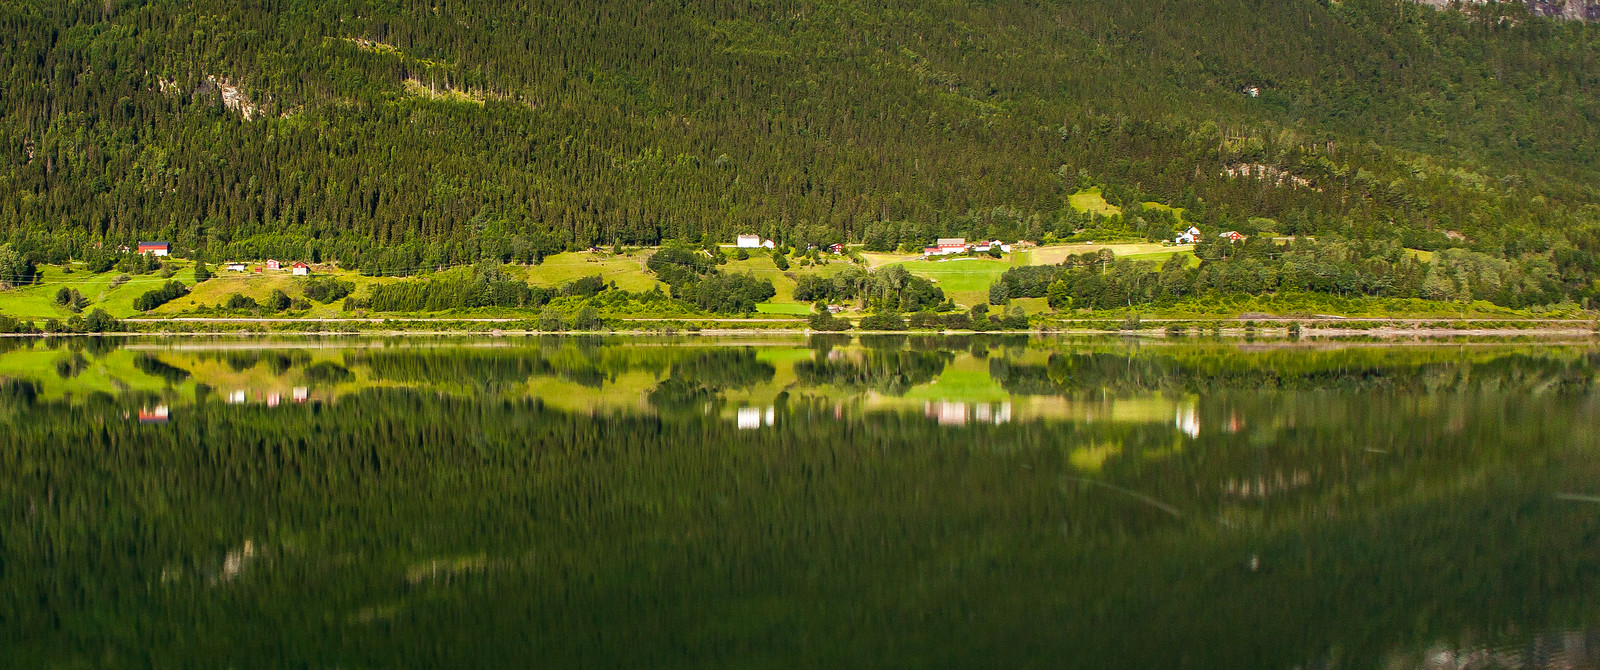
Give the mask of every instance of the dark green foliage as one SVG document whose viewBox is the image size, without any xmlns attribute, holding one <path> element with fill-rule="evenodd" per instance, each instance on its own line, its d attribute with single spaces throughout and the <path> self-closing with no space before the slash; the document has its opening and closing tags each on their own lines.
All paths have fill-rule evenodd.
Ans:
<svg viewBox="0 0 1600 670">
<path fill-rule="evenodd" d="M 580 309 L 573 319 L 573 329 L 583 331 L 598 331 L 604 329 L 604 322 L 599 311 L 593 306 L 587 305 Z"/>
<path fill-rule="evenodd" d="M 123 256 L 116 265 L 116 269 L 122 273 L 132 275 L 148 274 L 163 269 L 163 262 L 152 253 L 139 254 L 135 253 L 130 253 Z"/>
<path fill-rule="evenodd" d="M 711 272 L 716 264 L 712 257 L 701 250 L 679 243 L 674 242 L 666 245 L 651 255 L 647 262 L 648 269 L 653 272 L 664 282 L 673 287 L 683 286 L 693 282 L 701 276 Z"/>
<path fill-rule="evenodd" d="M 560 296 L 569 297 L 590 298 L 606 289 L 606 283 L 601 275 L 593 275 L 568 282 L 561 286 L 558 292 Z"/>
<path fill-rule="evenodd" d="M 91 303 L 78 289 L 63 287 L 56 292 L 55 299 L 56 304 L 67 308 L 75 313 L 79 313 Z"/>
<path fill-rule="evenodd" d="M 945 327 L 943 319 L 939 314 L 931 311 L 918 311 L 910 315 L 908 319 L 908 326 L 911 329 L 924 330 L 939 330 Z"/>
<path fill-rule="evenodd" d="M 123 328 L 121 322 L 111 316 L 102 309 L 93 309 L 83 319 L 82 332 L 94 333 L 113 332 L 119 331 Z M 78 319 L 75 315 L 72 319 Z"/>
<path fill-rule="evenodd" d="M 758 278 L 751 274 L 718 274 L 708 276 L 682 288 L 674 287 L 674 296 L 706 311 L 717 313 L 743 313 L 754 312 L 757 304 L 773 297 L 776 292 L 771 280 Z"/>
<path fill-rule="evenodd" d="M 790 266 L 786 256 L 780 253 L 774 252 L 772 256 L 773 261 L 778 270 L 783 271 L 788 271 Z"/>
<path fill-rule="evenodd" d="M 280 312 L 286 310 L 290 306 L 291 301 L 288 295 L 280 289 L 273 289 L 266 300 L 262 305 L 267 311 L 274 312 Z"/>
<path fill-rule="evenodd" d="M 808 319 L 808 326 L 811 330 L 827 332 L 844 331 L 852 328 L 850 321 L 836 316 L 827 310 L 824 309 L 810 315 Z"/>
<path fill-rule="evenodd" d="M 863 330 L 896 331 L 907 330 L 907 321 L 897 313 L 889 312 L 881 312 L 869 315 L 861 319 L 858 327 Z"/>
<path fill-rule="evenodd" d="M 325 304 L 340 300 L 351 294 L 354 289 L 354 283 L 343 281 L 333 277 L 315 277 L 307 280 L 304 284 L 304 294 L 308 299 Z"/>
<path fill-rule="evenodd" d="M 204 261 L 197 261 L 194 271 L 194 279 L 197 284 L 204 282 L 213 277 L 213 273 Z"/>
<path fill-rule="evenodd" d="M 475 265 L 470 281 L 448 280 L 406 281 L 374 286 L 364 306 L 381 312 L 414 312 L 489 307 L 528 308 L 542 306 L 550 300 L 552 293 L 549 289 L 534 287 L 509 275 L 496 262 Z"/>
<path fill-rule="evenodd" d="M 25 0 L 7 5 L 0 55 L 0 132 L 12 150 L 0 168 L 0 225 L 29 257 L 50 262 L 160 234 L 211 257 L 338 259 L 372 274 L 411 274 L 483 258 L 526 263 L 563 249 L 667 239 L 720 240 L 751 230 L 795 244 L 863 238 L 873 250 L 924 243 L 941 234 L 1014 238 L 1094 230 L 1153 240 L 1173 227 L 1170 214 L 1137 206 L 1146 198 L 1182 206 L 1202 224 L 1271 216 L 1286 234 L 1341 233 L 1444 246 L 1443 230 L 1463 231 L 1473 249 L 1510 258 L 1567 244 L 1591 252 L 1596 157 L 1595 30 L 1578 23 L 1556 23 L 1496 5 L 1449 13 L 1390 1 L 1243 3 L 1019 3 L 860 6 L 687 4 L 672 8 L 556 1 L 509 9 L 475 0 L 420 14 L 407 5 L 307 3 L 261 12 L 239 3 L 161 1 L 102 8 Z M 1091 183 L 1125 211 L 1117 217 L 1086 217 L 1062 205 L 1065 196 Z"/>
<path fill-rule="evenodd" d="M 41 332 L 31 321 L 25 322 L 19 320 L 12 316 L 0 314 L 0 334 L 31 334 Z M 4 380 L 0 380 L 0 384 L 4 384 Z"/>
<path fill-rule="evenodd" d="M 1006 300 L 1013 298 L 1039 298 L 1047 296 L 1048 287 L 1055 277 L 1058 267 L 1045 265 L 1012 267 L 1002 274 L 995 285 L 1002 288 L 991 287 L 990 304 L 1005 304 Z M 995 300 L 997 295 L 1001 296 L 1005 299 Z"/>
<path fill-rule="evenodd" d="M 0 235 L 32 263 L 82 258 L 95 271 L 149 272 L 151 259 L 117 251 L 144 236 L 208 257 L 333 259 L 372 275 L 412 275 L 477 261 L 532 263 L 561 250 L 682 239 L 691 251 L 751 231 L 797 246 L 861 239 L 871 251 L 922 245 L 941 235 L 1011 239 L 1160 239 L 1187 222 L 1202 226 L 1201 258 L 1233 260 L 1213 234 L 1226 229 L 1327 236 L 1435 250 L 1458 247 L 1518 266 L 1521 276 L 1502 304 L 1593 300 L 1600 233 L 1598 34 L 1592 25 L 1535 18 L 1508 2 L 1444 12 L 1390 0 L 1272 3 L 1030 3 L 739 6 L 698 2 L 667 8 L 548 0 L 513 9 L 474 0 L 432 10 L 336 1 L 271 8 L 210 0 L 101 5 L 20 0 L 0 8 L 0 147 Z M 1123 213 L 1087 216 L 1065 205 L 1066 196 L 1092 185 Z M 1332 263 L 1366 276 L 1366 254 Z M 1140 204 L 1148 199 L 1187 208 L 1182 216 Z"/>
<path fill-rule="evenodd" d="M 181 282 L 175 280 L 167 282 L 159 288 L 143 293 L 134 300 L 133 304 L 134 308 L 140 311 L 149 311 L 178 298 L 189 294 L 190 289 Z"/>
<path fill-rule="evenodd" d="M 561 332 L 567 329 L 567 325 L 564 315 L 558 310 L 551 307 L 547 307 L 541 311 L 538 324 L 540 331 L 547 332 Z"/>
<path fill-rule="evenodd" d="M 259 306 L 255 299 L 238 293 L 233 293 L 229 297 L 225 304 L 226 308 L 232 310 L 256 310 Z"/>
<path fill-rule="evenodd" d="M 24 255 L 16 251 L 9 244 L 0 244 L 0 290 L 31 284 L 35 281 L 37 270 L 35 263 Z"/>
</svg>

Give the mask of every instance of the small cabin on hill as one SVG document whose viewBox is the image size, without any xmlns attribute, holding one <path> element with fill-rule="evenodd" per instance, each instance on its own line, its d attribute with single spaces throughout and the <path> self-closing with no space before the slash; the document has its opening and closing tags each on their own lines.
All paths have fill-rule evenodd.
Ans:
<svg viewBox="0 0 1600 670">
<path fill-rule="evenodd" d="M 246 263 L 230 262 L 225 266 L 228 271 L 239 272 L 248 272 L 248 267 Z"/>
<path fill-rule="evenodd" d="M 281 270 L 281 264 L 278 260 L 270 259 L 266 261 L 265 266 L 267 270 Z"/>
<path fill-rule="evenodd" d="M 736 244 L 737 248 L 758 248 L 762 246 L 762 242 L 759 235 L 755 235 L 742 234 L 736 236 Z"/>
<path fill-rule="evenodd" d="M 293 275 L 300 276 L 304 276 L 309 275 L 309 266 L 302 262 L 296 262 L 291 267 Z"/>
<path fill-rule="evenodd" d="M 141 255 L 148 253 L 158 257 L 164 257 L 168 255 L 170 251 L 170 243 L 157 241 L 148 241 L 144 242 L 139 242 L 137 246 L 137 253 Z"/>
</svg>

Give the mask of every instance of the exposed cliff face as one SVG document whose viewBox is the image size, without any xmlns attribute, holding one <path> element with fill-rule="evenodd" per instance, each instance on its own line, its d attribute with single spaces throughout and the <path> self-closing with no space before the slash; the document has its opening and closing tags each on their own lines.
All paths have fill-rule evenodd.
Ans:
<svg viewBox="0 0 1600 670">
<path fill-rule="evenodd" d="M 1575 20 L 1600 21 L 1600 0 L 1523 0 L 1531 13 L 1538 16 L 1544 16 Z M 1493 0 L 1416 0 L 1422 3 L 1443 9 L 1457 3 L 1464 4 L 1485 4 Z"/>
</svg>

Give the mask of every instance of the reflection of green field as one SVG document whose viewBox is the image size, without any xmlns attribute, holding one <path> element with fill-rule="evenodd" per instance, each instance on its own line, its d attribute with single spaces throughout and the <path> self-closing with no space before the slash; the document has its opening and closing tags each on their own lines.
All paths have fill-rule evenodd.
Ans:
<svg viewBox="0 0 1600 670">
<path fill-rule="evenodd" d="M 993 402 L 1008 400 L 1012 395 L 1000 386 L 990 375 L 987 359 L 980 359 L 967 354 L 959 354 L 936 379 L 928 384 L 917 386 L 904 394 L 907 399 L 930 400 L 940 400 L 956 402 Z"/>
<path fill-rule="evenodd" d="M 98 357 L 88 352 L 82 352 L 88 366 L 74 376 L 62 377 L 58 372 L 57 365 L 72 360 L 73 352 L 67 349 L 49 349 L 40 348 L 22 350 L 0 355 L 0 376 L 39 382 L 41 396 L 46 399 L 57 399 L 69 395 L 81 397 L 93 393 L 119 394 L 130 391 L 143 392 L 160 392 L 168 387 L 164 379 L 140 371 L 133 363 L 136 353 L 125 349 L 114 350 Z M 192 380 L 178 385 L 177 389 L 192 393 Z"/>
</svg>

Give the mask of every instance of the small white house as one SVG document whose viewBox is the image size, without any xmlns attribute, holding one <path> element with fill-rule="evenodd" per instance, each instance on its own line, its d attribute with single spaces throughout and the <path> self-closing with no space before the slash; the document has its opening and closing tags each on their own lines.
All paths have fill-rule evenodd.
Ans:
<svg viewBox="0 0 1600 670">
<path fill-rule="evenodd" d="M 769 239 L 761 242 L 761 247 L 765 248 L 770 250 L 775 248 L 775 242 Z"/>
<path fill-rule="evenodd" d="M 298 276 L 304 276 L 309 275 L 309 266 L 302 262 L 296 262 L 292 267 L 292 274 Z"/>
<path fill-rule="evenodd" d="M 735 245 L 739 248 L 758 248 L 762 246 L 762 242 L 759 235 L 746 235 L 742 234 L 737 236 Z"/>
<path fill-rule="evenodd" d="M 244 263 L 231 262 L 226 265 L 226 269 L 230 271 L 239 272 L 248 272 L 248 266 Z"/>
<path fill-rule="evenodd" d="M 1191 226 L 1179 234 L 1174 239 L 1175 244 L 1196 244 L 1201 233 L 1197 227 Z"/>
<path fill-rule="evenodd" d="M 137 253 L 141 255 L 148 254 L 159 257 L 169 256 L 170 246 L 169 242 L 146 241 L 144 242 L 139 242 L 137 248 Z"/>
</svg>

